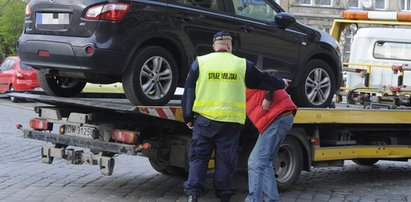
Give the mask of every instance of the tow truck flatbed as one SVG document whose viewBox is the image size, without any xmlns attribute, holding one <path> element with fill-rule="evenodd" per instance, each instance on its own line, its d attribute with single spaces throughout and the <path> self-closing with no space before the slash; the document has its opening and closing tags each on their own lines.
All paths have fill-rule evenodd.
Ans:
<svg viewBox="0 0 411 202">
<path fill-rule="evenodd" d="M 335 108 L 299 108 L 293 124 L 411 124 L 411 108 L 406 107 L 399 109 L 365 109 L 361 106 L 345 104 L 337 104 Z M 136 106 L 130 103 L 127 99 L 115 98 L 93 98 L 82 96 L 84 97 L 73 97 L 69 98 L 52 96 L 40 94 L 22 93 L 13 92 L 8 95 L 22 99 L 31 100 L 61 107 L 66 106 L 105 110 L 115 111 L 121 113 L 145 114 L 156 117 L 183 122 L 183 119 L 181 105 L 181 100 L 172 100 L 165 106 Z"/>
<path fill-rule="evenodd" d="M 102 173 L 109 176 L 112 172 L 114 165 L 113 155 L 118 154 L 136 155 L 141 154 L 148 157 L 153 168 L 162 173 L 167 174 L 180 175 L 188 170 L 188 150 L 191 140 L 191 131 L 185 125 L 179 100 L 174 100 L 165 106 L 134 106 L 125 99 L 119 98 L 65 98 L 39 94 L 21 93 L 10 93 L 9 95 L 19 98 L 44 103 L 49 105 L 34 107 L 39 117 L 32 119 L 31 129 L 23 129 L 24 137 L 52 143 L 55 146 L 43 146 L 41 155 L 44 163 L 51 163 L 54 156 L 66 159 L 75 164 L 91 162 L 99 165 Z M 295 183 L 302 170 L 310 171 L 312 166 L 342 166 L 345 160 L 351 160 L 362 165 L 371 165 L 382 159 L 403 161 L 411 158 L 411 110 L 405 107 L 400 109 L 372 109 L 357 105 L 336 104 L 336 108 L 321 109 L 315 108 L 299 108 L 295 118 L 294 124 L 280 150 L 279 155 L 274 162 L 278 176 L 277 181 L 280 190 L 285 190 Z M 247 160 L 256 140 L 258 133 L 251 124 L 246 124 L 242 132 L 239 145 L 240 151 L 239 169 L 247 169 Z M 81 132 L 84 128 L 96 131 L 97 135 L 85 138 Z M 69 146 L 88 148 L 94 154 L 86 154 L 81 151 L 73 151 Z M 59 132 L 56 132 L 46 126 L 50 123 L 60 126 Z M 67 129 L 75 127 L 81 133 L 75 135 L 67 133 Z M 214 165 L 211 160 L 210 166 Z"/>
</svg>

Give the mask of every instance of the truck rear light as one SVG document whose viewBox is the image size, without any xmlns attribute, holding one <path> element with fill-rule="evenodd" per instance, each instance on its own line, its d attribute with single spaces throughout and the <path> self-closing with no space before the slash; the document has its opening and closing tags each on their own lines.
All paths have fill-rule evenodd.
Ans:
<svg viewBox="0 0 411 202">
<path fill-rule="evenodd" d="M 135 132 L 136 131 L 118 130 L 113 130 L 111 138 L 115 141 L 130 144 L 134 144 L 136 143 L 138 139 L 139 133 Z"/>
<path fill-rule="evenodd" d="M 89 20 L 103 20 L 114 21 L 118 21 L 122 20 L 125 15 L 128 11 L 131 6 L 131 4 L 127 3 L 111 3 L 107 4 L 103 4 L 92 7 L 88 9 L 85 15 L 85 18 Z"/>
<path fill-rule="evenodd" d="M 49 123 L 46 119 L 38 118 L 35 118 L 31 119 L 29 123 L 30 127 L 34 129 L 35 130 L 51 130 L 52 128 L 52 123 Z"/>
<path fill-rule="evenodd" d="M 31 12 L 30 3 L 27 3 L 25 10 L 25 13 L 27 17 L 31 16 Z"/>
</svg>

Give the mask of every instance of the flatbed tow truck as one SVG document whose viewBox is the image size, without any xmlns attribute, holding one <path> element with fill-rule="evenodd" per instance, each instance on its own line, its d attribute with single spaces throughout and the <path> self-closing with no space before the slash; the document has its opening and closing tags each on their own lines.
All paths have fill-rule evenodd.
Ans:
<svg viewBox="0 0 411 202">
<path fill-rule="evenodd" d="M 36 106 L 35 111 L 39 116 L 30 120 L 30 128 L 22 128 L 21 124 L 16 126 L 24 132 L 23 137 L 53 143 L 41 148 L 41 154 L 42 162 L 51 164 L 54 158 L 62 158 L 73 164 L 87 164 L 98 165 L 103 175 L 112 175 L 115 163 L 114 157 L 118 154 L 139 155 L 146 156 L 154 169 L 161 173 L 179 176 L 186 176 L 188 168 L 188 160 L 187 153 L 191 139 L 191 132 L 184 123 L 179 100 L 173 100 L 166 106 L 134 106 L 125 99 L 117 98 L 107 98 L 103 99 L 93 98 L 66 98 L 37 94 L 11 92 L 9 95 L 21 99 L 32 100 L 48 104 L 43 106 Z M 352 160 L 359 165 L 371 165 L 380 160 L 388 160 L 407 161 L 411 156 L 411 112 L 410 108 L 384 109 L 374 109 L 342 104 L 334 108 L 321 109 L 315 108 L 300 108 L 296 115 L 294 125 L 285 141 L 281 146 L 278 156 L 273 163 L 276 169 L 278 186 L 281 191 L 286 190 L 296 182 L 302 170 L 310 171 L 312 167 L 323 166 L 343 166 L 345 160 Z M 252 124 L 246 124 L 242 132 L 240 143 L 240 157 L 238 169 L 244 171 L 247 167 L 247 159 L 256 140 L 258 134 Z M 208 166 L 213 167 L 212 159 Z"/>
<path fill-rule="evenodd" d="M 41 148 L 41 157 L 43 162 L 51 164 L 54 158 L 62 158 L 73 164 L 87 164 L 98 165 L 103 175 L 112 175 L 115 163 L 115 155 L 121 154 L 146 156 L 154 169 L 161 173 L 179 176 L 186 176 L 188 168 L 188 151 L 191 139 L 191 131 L 185 125 L 179 100 L 173 100 L 166 106 L 134 106 L 125 99 L 117 98 L 64 98 L 39 94 L 10 92 L 8 95 L 24 100 L 34 100 L 48 105 L 34 107 L 35 111 L 39 116 L 30 120 L 30 128 L 22 128 L 21 123 L 16 126 L 24 132 L 24 137 L 52 143 Z M 311 171 L 312 167 L 329 166 L 343 166 L 345 160 L 351 160 L 360 165 L 372 165 L 381 160 L 408 161 L 411 157 L 411 108 L 407 106 L 387 107 L 387 104 L 375 103 L 362 103 L 366 105 L 337 104 L 335 108 L 299 108 L 295 118 L 294 124 L 285 141 L 281 146 L 278 155 L 273 162 L 277 176 L 277 183 L 280 191 L 286 190 L 296 182 L 302 171 Z M 238 170 L 246 170 L 248 157 L 257 139 L 257 130 L 247 121 L 241 135 L 239 145 L 240 157 L 238 165 Z M 352 24 L 372 23 L 377 24 L 391 24 L 386 20 L 373 21 L 359 20 L 346 20 L 336 19 L 330 33 L 339 41 L 342 30 Z M 210 160 L 209 167 L 213 168 L 213 160 Z M 402 26 L 403 22 L 398 22 L 393 24 Z"/>
</svg>

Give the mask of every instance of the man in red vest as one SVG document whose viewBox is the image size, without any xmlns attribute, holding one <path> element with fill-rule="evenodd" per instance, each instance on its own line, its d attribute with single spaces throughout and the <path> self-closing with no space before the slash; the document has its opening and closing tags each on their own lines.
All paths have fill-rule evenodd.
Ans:
<svg viewBox="0 0 411 202">
<path fill-rule="evenodd" d="M 279 201 L 279 195 L 277 189 L 275 174 L 272 164 L 273 159 L 276 157 L 281 144 L 285 139 L 288 132 L 291 128 L 293 124 L 293 118 L 296 112 L 297 108 L 284 89 L 277 90 L 273 92 L 264 91 L 264 90 L 246 89 L 246 111 L 248 116 L 260 133 L 257 141 L 252 151 L 248 160 L 249 193 L 246 199 L 247 202 L 259 202 L 263 201 L 263 194 L 265 194 L 265 201 L 271 201 L 269 202 Z"/>
</svg>

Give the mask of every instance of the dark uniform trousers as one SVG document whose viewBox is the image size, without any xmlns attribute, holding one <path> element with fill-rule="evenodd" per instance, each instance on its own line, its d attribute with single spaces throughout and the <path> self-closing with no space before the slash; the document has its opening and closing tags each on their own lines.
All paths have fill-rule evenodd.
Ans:
<svg viewBox="0 0 411 202">
<path fill-rule="evenodd" d="M 194 125 L 191 144 L 189 151 L 189 175 L 188 179 L 184 184 L 185 194 L 199 197 L 204 193 L 206 182 L 206 178 L 208 167 L 208 162 L 212 154 L 213 149 L 215 148 L 214 191 L 218 197 L 229 197 L 236 193 L 233 184 L 233 183 L 238 156 L 238 142 L 243 125 L 238 123 L 216 122 L 199 115 L 194 122 Z"/>
</svg>

